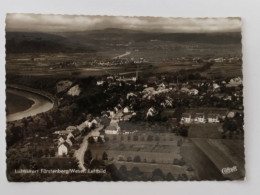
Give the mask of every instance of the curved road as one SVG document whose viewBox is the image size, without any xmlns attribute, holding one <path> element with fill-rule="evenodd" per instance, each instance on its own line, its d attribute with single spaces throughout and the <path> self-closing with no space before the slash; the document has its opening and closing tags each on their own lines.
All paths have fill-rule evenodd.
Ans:
<svg viewBox="0 0 260 195">
<path fill-rule="evenodd" d="M 84 165 L 84 157 L 86 150 L 87 152 L 88 144 L 88 138 L 92 136 L 94 134 L 92 133 L 98 132 L 102 130 L 104 126 L 102 125 L 101 125 L 95 129 L 87 134 L 84 138 L 82 144 L 81 144 L 79 149 L 75 151 L 74 155 L 78 161 L 79 163 L 79 167 L 80 169 L 85 171 L 86 169 Z"/>
<path fill-rule="evenodd" d="M 42 96 L 38 95 L 34 93 L 29 93 L 31 92 L 26 91 L 11 89 L 10 88 L 6 90 L 7 93 L 11 93 L 17 95 L 22 96 L 28 99 L 33 101 L 34 103 L 29 109 L 11 114 L 7 115 L 7 121 L 12 121 L 19 120 L 25 117 L 32 116 L 33 116 L 40 113 L 45 112 L 53 108 L 54 104 L 53 102 Z"/>
</svg>

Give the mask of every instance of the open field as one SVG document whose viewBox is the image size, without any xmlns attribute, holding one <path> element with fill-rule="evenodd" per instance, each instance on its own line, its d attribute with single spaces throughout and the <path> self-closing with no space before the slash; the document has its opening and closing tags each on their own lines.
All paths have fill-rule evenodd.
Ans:
<svg viewBox="0 0 260 195">
<path fill-rule="evenodd" d="M 207 138 L 218 139 L 222 138 L 222 133 L 223 129 L 222 128 L 222 124 L 211 124 L 205 123 L 207 124 L 191 124 L 189 130 L 188 137 L 193 138 Z"/>
<path fill-rule="evenodd" d="M 146 74 L 155 73 L 175 72 L 184 69 L 194 69 L 202 66 L 204 64 L 199 64 L 192 60 L 192 56 L 189 61 L 179 61 L 179 55 L 172 55 L 176 53 L 174 50 L 169 53 L 168 49 L 156 48 L 157 53 L 153 50 L 147 50 L 144 48 L 137 50 L 133 48 L 127 56 L 123 56 L 125 60 L 133 59 L 137 60 L 141 58 L 147 60 L 144 62 L 139 64 L 125 64 L 120 62 L 116 64 L 110 63 L 107 65 L 100 65 L 104 62 L 111 62 L 114 57 L 123 55 L 127 52 L 126 48 L 117 48 L 116 50 L 108 51 L 100 51 L 93 53 L 25 53 L 7 54 L 7 72 L 11 74 L 27 75 L 28 73 L 33 76 L 75 76 L 79 77 L 96 76 L 107 74 L 114 74 L 137 70 Z M 199 73 L 210 78 L 214 78 L 230 76 L 235 77 L 242 76 L 241 68 L 242 66 L 241 62 L 236 62 L 232 63 L 215 63 L 209 70 Z M 214 54 L 209 56 L 214 57 Z"/>
<path fill-rule="evenodd" d="M 225 154 L 214 146 L 214 148 L 209 147 L 207 152 L 204 151 L 203 143 L 204 143 L 206 139 L 192 139 L 192 141 L 188 138 L 185 139 L 173 134 L 159 134 L 153 133 L 153 135 L 159 137 L 159 141 L 147 141 L 148 135 L 142 140 L 142 135 L 138 134 L 126 135 L 106 135 L 110 140 L 102 144 L 94 144 L 90 147 L 93 158 L 101 159 L 104 152 L 106 152 L 108 157 L 108 162 L 115 164 L 118 169 L 124 164 L 129 172 L 133 167 L 137 167 L 145 174 L 151 175 L 155 168 L 160 168 L 164 174 L 170 173 L 175 177 L 184 173 L 190 178 L 195 178 L 198 180 L 224 180 L 230 178 L 229 175 L 227 178 L 223 176 L 219 167 L 221 163 L 223 167 L 231 166 L 230 160 L 216 160 L 209 154 L 211 150 L 218 154 L 217 158 L 222 158 Z M 230 146 L 236 150 L 232 145 L 240 146 L 240 144 L 234 142 L 230 143 L 229 140 L 224 140 L 225 148 Z M 182 165 L 177 165 L 173 163 L 175 158 L 184 162 Z M 220 150 L 226 150 L 226 155 L 232 154 L 233 149 L 228 150 L 223 147 Z M 233 158 L 233 161 L 240 161 L 241 156 L 237 156 L 237 158 Z M 225 164 L 222 163 L 226 161 L 229 162 Z"/>
<path fill-rule="evenodd" d="M 194 173 L 197 177 L 198 180 L 224 180 L 224 177 L 211 160 L 195 145 L 190 141 L 189 142 L 185 142 L 182 146 L 180 150 L 181 152 L 181 154 L 188 166 L 192 167 L 194 169 Z"/>
</svg>

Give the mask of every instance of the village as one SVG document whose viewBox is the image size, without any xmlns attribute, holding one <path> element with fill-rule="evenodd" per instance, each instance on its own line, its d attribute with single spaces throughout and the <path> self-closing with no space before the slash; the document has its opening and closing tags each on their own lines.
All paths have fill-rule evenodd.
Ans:
<svg viewBox="0 0 260 195">
<path fill-rule="evenodd" d="M 80 169 L 85 170 L 89 165 L 85 163 L 86 153 L 91 153 L 91 159 L 104 161 L 108 164 L 113 164 L 119 168 L 126 165 L 128 171 L 135 165 L 145 172 L 152 163 L 154 168 L 148 169 L 153 171 L 156 167 L 160 168 L 165 175 L 169 174 L 175 177 L 181 177 L 182 173 L 185 173 L 184 178 L 192 179 L 197 178 L 190 163 L 186 164 L 183 157 L 182 150 L 182 144 L 191 144 L 189 139 L 197 138 L 222 139 L 227 137 L 230 139 L 241 139 L 242 127 L 237 120 L 243 118 L 242 95 L 241 87 L 242 81 L 240 77 L 232 78 L 228 80 L 218 80 L 210 82 L 202 81 L 166 83 L 166 78 L 161 78 L 165 81 L 159 83 L 153 78 L 148 79 L 147 84 L 141 84 L 136 82 L 138 79 L 138 71 L 134 74 L 129 75 L 111 75 L 96 81 L 96 87 L 108 86 L 107 91 L 111 88 L 124 85 L 135 85 L 134 90 L 127 93 L 113 109 L 102 111 L 100 116 L 93 116 L 89 115 L 84 122 L 76 125 L 72 124 L 65 129 L 53 132 L 53 140 L 55 151 L 55 158 L 76 158 Z M 77 96 L 81 93 L 79 85 L 74 86 L 70 83 L 66 82 L 59 82 L 59 88 L 64 90 L 65 88 L 70 89 L 74 88 L 73 93 L 68 92 L 72 90 L 67 90 L 69 95 L 73 96 Z M 176 106 L 176 100 L 180 97 L 187 97 L 190 101 L 190 103 L 185 102 L 187 106 L 180 111 Z M 238 124 L 235 130 L 229 129 L 225 126 L 226 120 Z M 137 99 L 141 100 L 138 104 L 146 103 L 145 110 L 140 110 L 137 105 Z M 137 122 L 141 119 L 144 122 Z M 208 100 L 209 105 L 205 104 Z M 206 106 L 198 106 L 202 104 Z"/>
</svg>

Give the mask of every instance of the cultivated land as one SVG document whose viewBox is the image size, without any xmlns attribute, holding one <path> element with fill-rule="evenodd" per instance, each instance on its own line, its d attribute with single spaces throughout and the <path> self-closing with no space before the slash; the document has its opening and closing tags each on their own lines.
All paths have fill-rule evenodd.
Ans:
<svg viewBox="0 0 260 195">
<path fill-rule="evenodd" d="M 139 134 L 141 133 L 135 134 L 130 135 L 115 135 L 111 136 L 107 135 L 110 141 L 105 142 L 102 150 L 107 152 L 109 162 L 115 164 L 119 168 L 124 164 L 129 172 L 133 167 L 137 167 L 145 174 L 151 175 L 153 171 L 157 168 L 161 169 L 166 176 L 169 172 L 177 179 L 178 176 L 182 174 L 186 174 L 189 179 L 194 179 L 194 176 L 196 176 L 192 170 L 188 171 L 188 167 L 185 163 L 181 165 L 174 164 L 174 159 L 180 160 L 184 157 L 181 156 L 181 150 L 183 139 L 182 137 L 171 135 L 173 134 L 161 134 L 157 133 Z M 92 148 L 93 154 L 96 155 L 95 149 L 96 148 Z M 154 140 L 155 141 L 150 141 L 152 135 Z"/>
<path fill-rule="evenodd" d="M 92 155 L 101 160 L 104 150 L 108 156 L 108 162 L 115 164 L 119 170 L 122 165 L 126 166 L 127 170 L 130 171 L 135 167 L 139 168 L 141 172 L 147 176 L 151 176 L 152 172 L 158 167 L 166 176 L 169 172 L 177 179 L 179 175 L 186 174 L 189 179 L 206 180 L 225 180 L 225 177 L 221 174 L 221 170 L 219 170 L 212 159 L 208 158 L 208 155 L 195 144 L 188 138 L 183 139 L 182 137 L 168 134 L 151 133 L 147 135 L 143 135 L 139 133 L 128 135 L 107 135 L 108 141 L 102 144 L 94 144 L 90 147 L 91 149 Z M 177 165 L 173 163 L 174 159 L 183 160 L 185 164 L 181 165 Z M 158 141 L 147 141 L 149 136 L 154 136 Z M 137 155 L 140 159 L 136 162 Z M 137 141 L 133 141 L 134 138 Z"/>
<path fill-rule="evenodd" d="M 244 155 L 243 157 L 244 150 L 242 149 L 241 151 L 241 145 L 242 145 L 241 141 L 227 140 L 226 139 L 223 143 L 222 140 L 203 139 L 197 138 L 193 138 L 192 140 L 195 145 L 202 151 L 206 154 L 208 158 L 212 161 L 219 170 L 220 171 L 224 168 L 236 166 L 238 167 L 238 171 L 225 175 L 225 177 L 231 180 L 245 179 L 244 178 L 245 171 L 244 166 Z M 227 146 L 231 146 L 232 144 L 232 147 L 227 147 Z M 230 144 L 226 145 L 226 143 Z"/>
</svg>

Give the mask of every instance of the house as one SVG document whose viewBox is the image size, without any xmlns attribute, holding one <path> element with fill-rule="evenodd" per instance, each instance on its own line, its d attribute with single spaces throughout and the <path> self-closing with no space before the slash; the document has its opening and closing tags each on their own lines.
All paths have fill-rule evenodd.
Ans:
<svg viewBox="0 0 260 195">
<path fill-rule="evenodd" d="M 78 128 L 75 126 L 68 126 L 66 129 L 66 131 L 71 132 L 75 130 L 76 129 Z"/>
<path fill-rule="evenodd" d="M 97 81 L 97 84 L 98 86 L 103 85 L 104 81 L 100 80 L 102 81 Z"/>
<path fill-rule="evenodd" d="M 113 118 L 115 114 L 114 111 L 108 111 L 109 115 L 109 118 Z"/>
<path fill-rule="evenodd" d="M 81 131 L 80 132 L 84 130 L 87 126 L 85 122 L 81 123 L 81 124 L 77 126 L 77 129 L 73 131 L 73 132 L 77 130 Z"/>
<path fill-rule="evenodd" d="M 192 122 L 191 119 L 191 113 L 183 113 L 181 120 L 183 123 L 191 123 Z"/>
<path fill-rule="evenodd" d="M 60 138 L 59 136 L 58 143 L 59 145 L 65 142 L 65 139 L 61 136 Z"/>
<path fill-rule="evenodd" d="M 129 113 L 129 109 L 130 108 L 126 107 L 123 109 L 123 113 Z"/>
<path fill-rule="evenodd" d="M 73 146 L 74 145 L 77 143 L 77 142 L 74 137 L 71 137 L 69 138 Z"/>
<path fill-rule="evenodd" d="M 65 142 L 61 144 L 58 146 L 58 156 L 61 156 L 69 154 L 68 153 L 69 148 L 69 144 Z"/>
<path fill-rule="evenodd" d="M 91 122 L 87 121 L 83 122 L 85 123 L 86 127 L 91 128 L 92 124 Z"/>
<path fill-rule="evenodd" d="M 61 131 L 56 131 L 52 134 L 56 134 L 62 136 L 69 134 L 70 131 L 64 130 L 59 130 Z"/>
<path fill-rule="evenodd" d="M 81 133 L 82 132 L 78 129 L 77 129 L 73 131 L 72 134 L 74 138 L 78 137 Z"/>
<path fill-rule="evenodd" d="M 96 127 L 98 125 L 98 121 L 95 119 L 94 118 L 91 122 L 91 127 L 94 127 L 92 126 Z"/>
<path fill-rule="evenodd" d="M 205 123 L 206 122 L 204 113 L 196 113 L 195 115 L 194 122 L 203 123 Z"/>
<path fill-rule="evenodd" d="M 208 114 L 208 123 L 219 123 L 220 121 L 219 122 L 219 118 L 218 114 L 216 114 L 210 113 L 212 114 Z"/>
<path fill-rule="evenodd" d="M 93 131 L 92 133 L 92 137 L 93 137 L 95 142 L 97 142 L 99 135 L 100 137 L 100 132 L 98 131 Z"/>
<path fill-rule="evenodd" d="M 70 138 L 67 137 L 66 142 L 67 143 L 68 143 L 71 147 L 73 144 Z"/>
<path fill-rule="evenodd" d="M 67 138 L 75 137 L 74 136 L 71 131 L 67 136 Z"/>
<path fill-rule="evenodd" d="M 198 95 L 199 91 L 196 89 L 191 89 L 189 92 L 189 94 L 194 95 Z"/>
<path fill-rule="evenodd" d="M 110 123 L 110 124 L 105 130 L 105 134 L 118 134 L 120 130 L 120 128 L 118 124 L 116 123 Z"/>
</svg>

